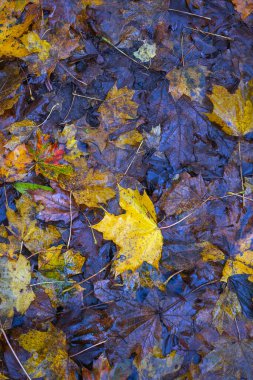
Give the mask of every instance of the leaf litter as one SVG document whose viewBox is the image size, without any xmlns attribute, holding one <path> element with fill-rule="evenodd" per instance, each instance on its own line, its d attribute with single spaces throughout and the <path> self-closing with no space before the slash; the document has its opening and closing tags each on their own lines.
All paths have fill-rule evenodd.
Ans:
<svg viewBox="0 0 253 380">
<path fill-rule="evenodd" d="M 253 198 L 252 194 L 253 158 L 252 38 L 253 16 L 252 1 L 204 1 L 198 0 L 136 1 L 80 0 L 51 2 L 47 0 L 4 1 L 0 4 L 0 104 L 0 154 L 0 379 L 158 379 L 251 379 L 253 371 L 252 359 L 253 309 L 253 237 L 252 230 Z"/>
</svg>

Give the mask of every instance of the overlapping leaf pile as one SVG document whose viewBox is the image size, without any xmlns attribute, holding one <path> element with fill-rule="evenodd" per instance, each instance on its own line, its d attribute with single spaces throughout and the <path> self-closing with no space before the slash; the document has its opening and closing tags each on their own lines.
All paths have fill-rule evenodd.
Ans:
<svg viewBox="0 0 253 380">
<path fill-rule="evenodd" d="M 253 379 L 253 226 L 253 8 L 252 1 L 150 0 L 129 1 L 87 0 L 27 0 L 12 1 L 2 0 L 0 6 L 0 118 L 1 122 L 0 139 L 0 379 L 116 379 Z"/>
</svg>

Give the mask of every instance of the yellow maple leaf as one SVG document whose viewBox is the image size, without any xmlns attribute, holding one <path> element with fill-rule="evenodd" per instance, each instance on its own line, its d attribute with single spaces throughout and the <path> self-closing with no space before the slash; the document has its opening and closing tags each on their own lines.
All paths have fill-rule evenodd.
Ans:
<svg viewBox="0 0 253 380">
<path fill-rule="evenodd" d="M 34 380 L 35 379 L 39 378 L 60 380 L 67 379 L 72 379 L 74 364 L 68 357 L 66 336 L 62 331 L 57 329 L 50 323 L 46 331 L 41 331 L 32 329 L 25 334 L 21 334 L 18 338 L 19 345 L 33 355 L 25 362 L 24 367 Z"/>
<path fill-rule="evenodd" d="M 4 256 L 0 258 L 0 316 L 5 318 L 14 316 L 14 308 L 23 315 L 35 298 L 33 291 L 29 288 L 31 277 L 30 262 L 20 253 L 18 260 L 10 259 Z"/>
<path fill-rule="evenodd" d="M 163 238 L 160 230 L 157 224 L 157 219 L 153 203 L 145 192 L 142 196 L 138 190 L 125 189 L 119 186 L 120 202 L 120 207 L 127 212 L 117 216 L 106 213 L 102 221 L 92 227 L 96 230 L 102 232 L 105 239 L 111 240 L 120 248 L 114 263 L 114 268 L 117 275 L 129 270 L 134 271 L 141 266 L 144 261 L 152 265 L 157 269 L 160 260 L 163 242 Z"/>
<path fill-rule="evenodd" d="M 239 253 L 234 257 L 229 257 L 225 262 L 222 273 L 221 281 L 227 282 L 229 277 L 240 274 L 249 275 L 248 280 L 253 282 L 253 252 L 251 249 L 252 234 L 243 239 L 239 240 L 236 245 Z M 204 261 L 211 261 L 218 262 L 226 260 L 225 255 L 219 248 L 209 243 L 205 242 L 206 243 L 202 243 L 203 251 L 200 253 Z"/>
<path fill-rule="evenodd" d="M 252 131 L 253 129 L 253 79 L 246 86 L 240 85 L 240 86 L 233 95 L 225 87 L 214 85 L 212 93 L 209 97 L 212 102 L 214 107 L 212 113 L 207 113 L 209 120 L 221 126 L 225 133 L 235 136 L 242 136 Z"/>
</svg>

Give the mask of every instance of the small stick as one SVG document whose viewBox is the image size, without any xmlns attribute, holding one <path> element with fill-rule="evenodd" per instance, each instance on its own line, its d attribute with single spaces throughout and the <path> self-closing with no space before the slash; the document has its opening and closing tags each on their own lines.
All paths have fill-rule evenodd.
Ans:
<svg viewBox="0 0 253 380">
<path fill-rule="evenodd" d="M 140 150 L 141 147 L 144 141 L 145 140 L 142 140 L 137 150 L 132 159 L 125 172 L 124 171 L 124 176 L 127 174 L 135 159 Z"/>
<path fill-rule="evenodd" d="M 80 94 L 78 94 L 75 92 L 73 92 L 72 95 L 79 97 L 81 97 L 92 100 L 98 101 L 102 101 L 104 100 L 99 98 L 93 97 L 91 97 Z"/>
<path fill-rule="evenodd" d="M 149 67 L 136 60 L 128 55 L 123 51 L 110 42 L 107 38 L 103 37 L 101 37 L 102 40 L 114 48 L 123 55 L 134 62 L 135 63 L 143 67 L 147 70 L 149 70 Z"/>
<path fill-rule="evenodd" d="M 94 240 L 94 244 L 97 245 L 97 241 L 94 233 L 92 225 L 91 225 L 89 220 L 86 216 L 86 215 L 83 216 L 86 218 L 88 225 L 91 230 L 92 235 Z"/>
<path fill-rule="evenodd" d="M 79 282 L 68 288 L 62 291 L 64 292 L 61 293 L 65 293 L 79 285 L 84 283 L 95 277 L 102 272 L 108 268 L 111 264 L 111 262 L 109 262 L 109 263 L 97 272 L 89 277 Z"/>
<path fill-rule="evenodd" d="M 105 341 L 102 341 L 87 348 L 83 350 L 78 352 L 78 353 L 71 355 L 68 357 L 72 358 L 78 355 L 91 349 L 100 345 L 104 344 L 107 340 L 103 340 Z"/>
<path fill-rule="evenodd" d="M 56 103 L 51 109 L 48 115 L 44 121 L 39 124 L 35 126 L 37 128 L 43 125 L 50 117 L 52 113 L 57 106 L 59 106 L 59 103 Z"/>
<path fill-rule="evenodd" d="M 242 169 L 242 162 L 241 145 L 241 141 L 239 138 L 238 146 L 239 162 L 239 168 L 240 172 L 241 184 L 243 195 L 242 194 L 243 203 L 243 207 L 245 206 L 244 193 L 245 189 L 244 184 L 244 179 Z"/>
<path fill-rule="evenodd" d="M 168 277 L 168 279 L 162 284 L 166 285 L 167 285 L 167 284 L 173 277 L 182 272 L 184 271 L 182 270 L 180 270 L 176 272 Z"/>
<path fill-rule="evenodd" d="M 0 330 L 4 337 L 6 342 L 15 358 L 19 364 L 24 373 L 29 380 L 33 380 L 32 379 L 27 372 L 19 359 L 11 345 L 9 340 L 3 328 L 1 326 Z"/>
<path fill-rule="evenodd" d="M 188 12 L 175 9 L 171 8 L 169 8 L 168 11 L 170 11 L 178 13 L 187 15 L 200 18 L 205 19 L 209 21 L 211 21 L 211 18 L 204 16 L 199 15 Z"/>
<path fill-rule="evenodd" d="M 60 63 L 59 64 L 63 69 L 64 70 L 74 79 L 80 83 L 86 86 L 87 86 L 87 83 L 81 80 L 80 80 L 73 75 L 69 70 Z"/>
<path fill-rule="evenodd" d="M 233 41 L 233 38 L 232 38 L 222 35 L 209 32 L 206 32 L 202 30 L 195 28 L 187 27 L 185 26 L 186 29 L 189 29 L 203 34 L 208 35 L 214 36 L 220 38 L 226 39 L 232 41 Z"/>
<path fill-rule="evenodd" d="M 70 107 L 65 117 L 64 118 L 63 123 L 64 125 L 65 121 L 69 115 L 73 107 L 76 95 L 75 96 L 73 92 L 72 94 L 73 96 Z"/>
<path fill-rule="evenodd" d="M 69 210 L 70 218 L 70 223 L 69 234 L 67 246 L 67 248 L 68 250 L 70 245 L 72 233 L 73 218 L 72 211 L 72 193 L 70 190 L 70 195 L 69 199 L 70 203 L 70 212 Z"/>
<path fill-rule="evenodd" d="M 195 209 L 190 213 L 178 221 L 174 223 L 173 223 L 170 225 L 162 227 L 159 227 L 160 230 L 165 229 L 171 228 L 172 227 L 180 223 L 191 216 L 193 214 L 207 202 L 212 199 L 210 198 L 212 197 L 208 197 L 205 201 L 202 202 L 200 206 Z"/>
<path fill-rule="evenodd" d="M 184 36 L 182 32 L 181 39 L 181 55 L 182 59 L 181 57 L 182 65 L 183 66 L 185 66 L 184 55 L 183 44 L 183 40 Z"/>
</svg>

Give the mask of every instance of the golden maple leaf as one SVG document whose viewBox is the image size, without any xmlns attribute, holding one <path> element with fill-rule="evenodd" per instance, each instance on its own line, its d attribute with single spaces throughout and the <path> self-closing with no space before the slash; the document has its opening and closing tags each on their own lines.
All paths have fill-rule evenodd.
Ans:
<svg viewBox="0 0 253 380">
<path fill-rule="evenodd" d="M 126 189 L 119 186 L 120 202 L 120 207 L 127 212 L 117 216 L 107 213 L 99 223 L 93 226 L 95 230 L 102 232 L 105 239 L 113 241 L 120 248 L 114 266 L 116 275 L 120 274 L 128 270 L 134 271 L 141 266 L 144 261 L 158 268 L 159 261 L 161 256 L 163 237 L 157 223 L 156 215 L 153 203 L 145 192 L 142 196 L 138 190 Z"/>
<path fill-rule="evenodd" d="M 252 131 L 253 129 L 253 79 L 246 86 L 240 85 L 234 94 L 231 94 L 225 87 L 214 85 L 212 94 L 208 96 L 212 102 L 214 107 L 212 113 L 207 113 L 209 120 L 221 126 L 224 132 L 233 136 L 242 136 Z"/>
</svg>

